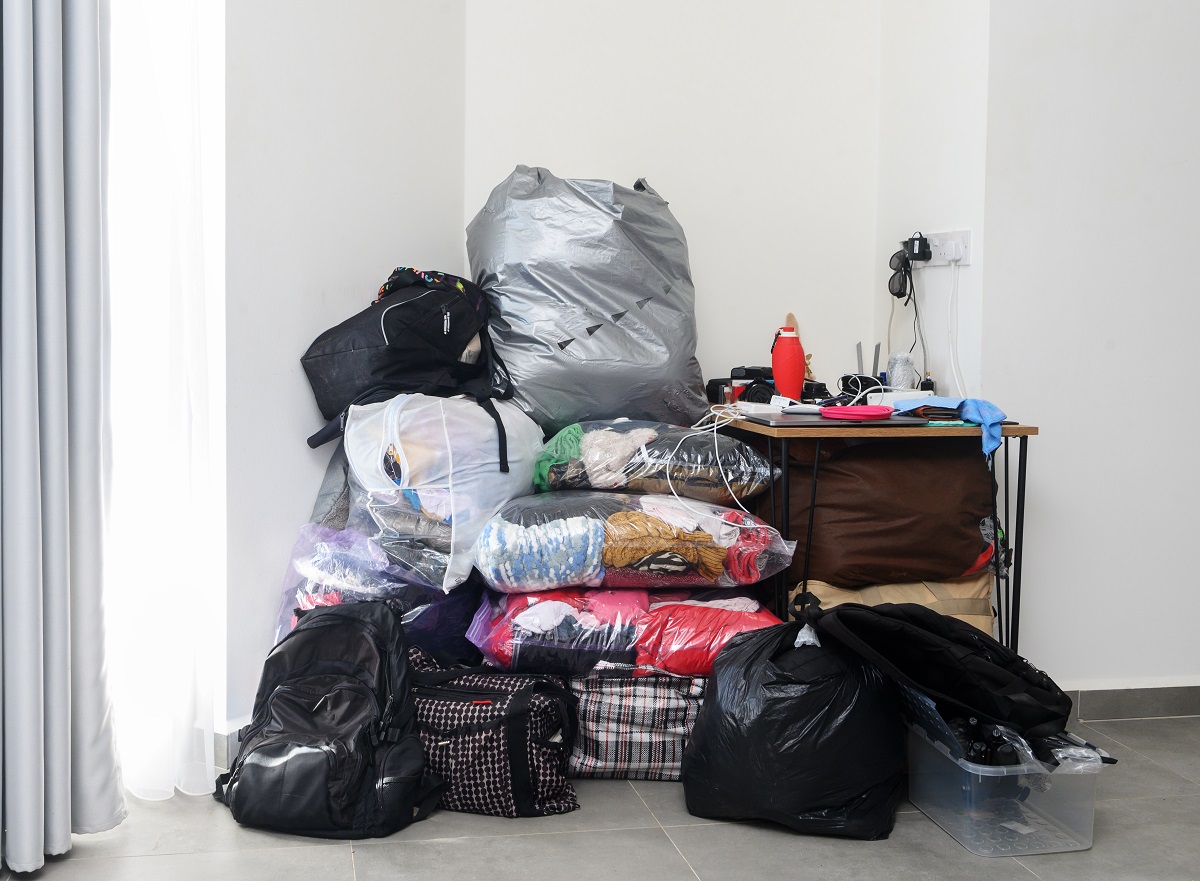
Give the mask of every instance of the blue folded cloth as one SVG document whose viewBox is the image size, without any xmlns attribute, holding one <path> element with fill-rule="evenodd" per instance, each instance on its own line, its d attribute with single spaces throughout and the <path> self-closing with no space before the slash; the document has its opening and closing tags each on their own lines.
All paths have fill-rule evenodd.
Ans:
<svg viewBox="0 0 1200 881">
<path fill-rule="evenodd" d="M 989 455 L 1001 445 L 1001 424 L 1006 418 L 1006 414 L 990 402 L 982 399 L 935 397 L 908 399 L 895 402 L 894 407 L 897 411 L 905 412 L 928 406 L 958 410 L 962 420 L 980 425 L 982 430 L 982 447 L 985 455 Z"/>
</svg>

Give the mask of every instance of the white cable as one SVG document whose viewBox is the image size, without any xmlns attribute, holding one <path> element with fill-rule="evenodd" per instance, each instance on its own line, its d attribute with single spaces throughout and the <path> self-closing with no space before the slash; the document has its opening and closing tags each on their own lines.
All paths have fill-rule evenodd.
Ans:
<svg viewBox="0 0 1200 881">
<path fill-rule="evenodd" d="M 681 438 L 665 461 L 665 473 L 671 494 L 683 508 L 696 515 L 717 520 L 724 524 L 732 525 L 740 529 L 750 529 L 767 528 L 779 534 L 774 527 L 762 522 L 743 506 L 730 485 L 723 465 L 717 452 L 717 430 L 745 417 L 737 408 L 726 405 L 713 405 L 707 413 L 691 427 L 692 431 Z M 671 476 L 671 467 L 675 456 L 684 442 L 691 437 L 695 437 L 711 432 L 713 436 L 714 448 L 718 469 L 731 496 L 739 508 L 758 522 L 750 523 L 732 523 L 720 515 L 693 507 L 674 488 Z M 774 478 L 774 465 L 768 462 L 771 472 L 771 477 Z"/>
<path fill-rule="evenodd" d="M 952 373 L 959 397 L 967 397 L 966 385 L 963 378 L 959 358 L 958 337 L 958 296 L 960 264 L 958 260 L 954 260 L 952 286 L 948 302 L 948 311 L 947 315 Z"/>
<path fill-rule="evenodd" d="M 922 349 L 923 378 L 929 378 L 928 365 L 928 348 L 923 325 L 919 309 L 917 291 L 914 283 L 912 294 L 912 299 L 915 312 L 915 322 Z M 923 277 L 924 266 L 921 267 Z"/>
<path fill-rule="evenodd" d="M 894 296 L 890 296 L 891 303 L 888 326 L 887 327 L 887 352 L 890 354 L 893 350 L 891 344 L 891 335 L 897 298 Z"/>
<path fill-rule="evenodd" d="M 887 385 L 881 385 L 862 389 L 860 392 L 853 397 L 847 406 L 853 405 L 862 398 L 871 394 L 878 393 L 882 393 L 886 391 L 910 392 L 915 390 L 911 388 L 905 388 Z"/>
</svg>

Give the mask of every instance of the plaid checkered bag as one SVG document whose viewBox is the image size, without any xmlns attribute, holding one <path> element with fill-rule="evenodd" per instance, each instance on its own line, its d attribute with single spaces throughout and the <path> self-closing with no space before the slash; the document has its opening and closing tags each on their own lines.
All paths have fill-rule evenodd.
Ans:
<svg viewBox="0 0 1200 881">
<path fill-rule="evenodd" d="M 629 677 L 596 672 L 584 677 L 575 677 L 570 680 L 571 691 L 578 697 L 579 733 L 571 755 L 569 769 L 572 776 L 658 780 L 679 780 L 683 752 L 701 706 L 707 679 L 659 675 Z"/>
<path fill-rule="evenodd" d="M 443 809 L 507 817 L 538 816 L 570 812 L 580 807 L 573 788 L 567 779 L 567 759 L 575 739 L 577 727 L 576 700 L 560 678 L 546 675 L 506 673 L 485 667 L 444 669 L 418 648 L 410 646 L 408 655 L 414 683 L 413 692 L 418 730 L 425 753 L 425 774 L 441 776 L 447 787 L 439 805 Z"/>
</svg>

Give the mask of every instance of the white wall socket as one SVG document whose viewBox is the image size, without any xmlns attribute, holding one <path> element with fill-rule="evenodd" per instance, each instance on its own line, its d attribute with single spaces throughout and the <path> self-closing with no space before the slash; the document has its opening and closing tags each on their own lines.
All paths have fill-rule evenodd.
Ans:
<svg viewBox="0 0 1200 881">
<path fill-rule="evenodd" d="M 969 265 L 971 256 L 971 234 L 969 230 L 927 234 L 930 243 L 931 259 L 923 265 L 928 266 L 941 266 L 950 265 L 953 261 L 949 258 L 956 251 L 961 254 L 961 259 L 957 261 L 960 266 Z"/>
</svg>

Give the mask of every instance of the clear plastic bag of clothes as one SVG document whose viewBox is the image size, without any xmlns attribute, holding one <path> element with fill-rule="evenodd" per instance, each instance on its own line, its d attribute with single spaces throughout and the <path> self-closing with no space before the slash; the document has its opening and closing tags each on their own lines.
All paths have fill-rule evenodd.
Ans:
<svg viewBox="0 0 1200 881">
<path fill-rule="evenodd" d="M 739 591 L 717 590 L 656 592 L 637 589 L 591 590 L 568 588 L 529 594 L 486 593 L 466 635 L 495 667 L 522 672 L 540 672 L 571 676 L 586 675 L 592 670 L 623 666 L 630 675 L 668 673 L 683 677 L 708 676 L 720 649 L 737 634 L 777 624 L 780 620 L 749 596 Z"/>
<path fill-rule="evenodd" d="M 680 676 L 710 676 L 717 656 L 727 643 L 739 634 L 779 624 L 780 620 L 751 596 L 739 591 L 673 591 L 669 592 L 651 592 L 648 612 L 639 622 L 635 644 L 637 665 Z"/>
<path fill-rule="evenodd" d="M 276 632 L 276 642 L 294 627 L 297 610 L 387 598 L 408 592 L 413 586 L 404 576 L 403 571 L 392 565 L 380 547 L 353 529 L 337 530 L 314 524 L 307 524 L 301 527 L 285 576 Z"/>
<path fill-rule="evenodd" d="M 623 419 L 576 422 L 564 428 L 546 443 L 535 465 L 535 485 L 539 491 L 574 489 L 621 490 L 629 492 L 677 495 L 726 506 L 754 497 L 769 487 L 774 477 L 774 469 L 760 453 L 738 439 L 707 429 L 693 429 L 664 423 Z"/>
<path fill-rule="evenodd" d="M 567 676 L 586 674 L 599 664 L 633 665 L 637 655 L 634 646 L 637 621 L 649 610 L 646 591 L 557 589 L 531 594 L 503 594 L 485 592 L 467 635 L 490 663 L 502 669 L 520 672 L 536 672 Z"/>
<path fill-rule="evenodd" d="M 408 580 L 404 571 L 391 563 L 380 547 L 365 536 L 353 529 L 338 530 L 316 524 L 307 524 L 301 528 L 285 575 L 275 634 L 276 643 L 294 628 L 299 613 L 316 607 L 386 599 L 403 611 L 401 620 L 409 640 L 447 664 L 475 663 L 479 653 L 466 638 L 466 631 L 478 605 L 483 583 L 475 578 L 470 589 L 466 585 L 448 595 L 440 590 Z"/>
<path fill-rule="evenodd" d="M 783 540 L 777 531 L 752 514 L 699 501 L 655 494 L 642 495 L 567 490 L 516 499 L 504 506 L 482 529 L 475 547 L 475 565 L 491 588 L 505 593 L 521 593 L 565 587 L 632 587 L 636 588 L 725 587 L 753 584 L 787 567 L 796 543 Z"/>
<path fill-rule="evenodd" d="M 519 405 L 550 433 L 579 420 L 627 416 L 691 425 L 708 409 L 696 349 L 695 296 L 684 233 L 665 200 L 641 179 L 632 188 L 601 180 L 560 179 L 543 168 L 518 167 L 493 192 L 467 228 L 467 247 L 473 278 L 488 295 L 491 307 L 490 325 L 497 354 L 509 368 Z"/>
<path fill-rule="evenodd" d="M 348 462 L 351 495 L 348 525 L 371 537 L 410 579 L 447 591 L 466 581 L 471 571 L 471 548 L 484 525 L 507 501 L 533 492 L 533 468 L 543 440 L 540 428 L 513 403 L 505 401 L 493 402 L 504 424 L 508 471 L 501 470 L 499 436 L 494 418 L 472 399 L 401 395 L 381 403 L 350 407 L 344 442 Z"/>
</svg>

